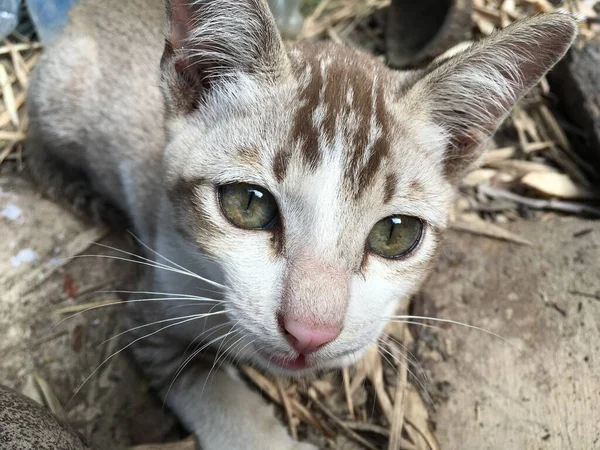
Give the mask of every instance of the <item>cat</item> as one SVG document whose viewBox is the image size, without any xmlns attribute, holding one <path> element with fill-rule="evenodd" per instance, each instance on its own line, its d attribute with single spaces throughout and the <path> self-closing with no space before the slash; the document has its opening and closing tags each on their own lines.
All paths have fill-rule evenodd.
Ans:
<svg viewBox="0 0 600 450">
<path fill-rule="evenodd" d="M 127 308 L 131 351 L 153 386 L 205 449 L 311 449 L 313 445 L 293 441 L 260 396 L 247 387 L 234 369 L 239 360 L 277 374 L 300 377 L 353 363 L 375 342 L 392 315 L 419 286 L 431 264 L 447 223 L 456 185 L 467 168 L 481 159 L 488 140 L 515 104 L 565 53 L 576 35 L 576 20 L 564 13 L 548 14 L 524 20 L 416 71 L 396 72 L 365 52 L 333 43 L 283 43 L 265 0 L 167 0 L 84 0 L 73 9 L 62 35 L 46 49 L 32 75 L 27 101 L 30 126 L 26 147 L 30 173 L 49 195 L 97 217 L 126 217 L 143 247 L 148 268 Z M 206 349 L 226 355 L 225 365 L 203 357 Z M 184 350 L 195 350 L 182 364 Z"/>
</svg>

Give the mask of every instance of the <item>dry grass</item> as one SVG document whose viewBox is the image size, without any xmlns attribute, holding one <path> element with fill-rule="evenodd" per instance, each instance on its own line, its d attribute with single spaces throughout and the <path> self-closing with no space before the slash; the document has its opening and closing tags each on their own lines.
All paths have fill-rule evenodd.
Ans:
<svg viewBox="0 0 600 450">
<path fill-rule="evenodd" d="M 431 399 L 424 388 L 428 386 L 425 373 L 411 354 L 412 340 L 409 330 L 404 324 L 390 324 L 380 344 L 353 367 L 340 372 L 330 372 L 313 381 L 296 382 L 268 377 L 250 368 L 243 369 L 247 378 L 274 403 L 279 405 L 292 435 L 310 439 L 332 448 L 431 450 L 439 448 L 430 416 L 436 399 Z M 553 99 L 547 80 L 543 80 L 516 108 L 511 117 L 503 127 L 482 166 L 472 171 L 463 182 L 453 218 L 456 229 L 528 245 L 527 241 L 504 230 L 501 224 L 525 216 L 541 220 L 551 210 L 574 214 L 600 215 L 600 209 L 593 204 L 600 198 L 589 181 L 598 173 L 577 156 L 568 139 L 564 124 L 553 112 Z M 0 111 L 0 163 L 21 170 L 23 163 L 22 143 L 27 130 L 27 117 L 23 107 L 29 74 L 41 52 L 40 45 L 23 37 L 13 36 L 0 47 L 0 81 L 2 96 Z M 367 23 L 373 12 L 388 5 L 389 0 L 324 0 L 314 3 L 314 8 L 307 18 L 301 39 L 326 38 L 372 49 L 378 47 L 373 42 L 381 39 L 382 31 Z M 472 13 L 475 35 L 485 35 L 522 17 L 555 9 L 548 0 L 474 0 Z M 597 16 L 587 1 L 569 1 L 566 5 L 571 11 L 593 18 L 592 24 L 582 22 L 581 36 L 588 39 L 597 33 Z M 179 448 L 189 448 L 186 442 Z"/>
</svg>

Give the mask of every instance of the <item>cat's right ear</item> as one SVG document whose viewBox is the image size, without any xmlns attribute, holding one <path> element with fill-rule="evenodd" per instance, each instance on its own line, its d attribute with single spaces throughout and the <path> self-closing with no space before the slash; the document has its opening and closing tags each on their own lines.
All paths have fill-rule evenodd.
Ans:
<svg viewBox="0 0 600 450">
<path fill-rule="evenodd" d="M 450 180 L 456 182 L 470 165 L 482 156 L 487 142 L 518 100 L 549 70 L 560 60 L 574 40 L 577 30 L 577 23 L 574 17 L 563 13 L 542 15 L 517 22 L 453 55 L 436 61 L 423 71 L 415 73 L 420 79 L 412 85 L 405 96 L 406 105 L 414 111 L 427 111 L 430 121 L 437 125 L 447 139 L 448 143 L 444 157 L 445 173 Z"/>
<path fill-rule="evenodd" d="M 165 48 L 161 64 L 162 78 L 170 113 L 185 114 L 194 111 L 218 88 L 235 82 L 242 77 L 250 77 L 260 82 L 275 83 L 290 72 L 290 64 L 274 19 L 265 0 L 166 0 L 166 15 L 167 19 Z"/>
</svg>

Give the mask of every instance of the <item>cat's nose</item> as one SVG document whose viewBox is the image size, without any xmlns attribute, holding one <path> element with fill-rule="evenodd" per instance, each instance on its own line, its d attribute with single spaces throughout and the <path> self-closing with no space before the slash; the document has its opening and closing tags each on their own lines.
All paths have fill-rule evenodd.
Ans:
<svg viewBox="0 0 600 450">
<path fill-rule="evenodd" d="M 283 326 L 286 338 L 295 350 L 301 354 L 308 354 L 315 351 L 324 345 L 334 340 L 340 333 L 341 327 L 337 326 L 321 327 L 312 327 L 294 320 L 283 320 Z"/>
</svg>

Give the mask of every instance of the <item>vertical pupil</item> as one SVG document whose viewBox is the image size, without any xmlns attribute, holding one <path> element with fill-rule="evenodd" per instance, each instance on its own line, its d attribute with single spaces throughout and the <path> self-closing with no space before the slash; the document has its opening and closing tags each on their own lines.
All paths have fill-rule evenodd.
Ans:
<svg viewBox="0 0 600 450">
<path fill-rule="evenodd" d="M 254 197 L 254 191 L 252 190 L 248 190 L 248 196 L 247 201 L 246 210 L 249 210 L 250 208 L 250 206 Z"/>
<path fill-rule="evenodd" d="M 388 244 L 392 243 L 395 225 L 395 222 L 391 219 L 387 222 L 389 223 L 388 238 Z"/>
</svg>

